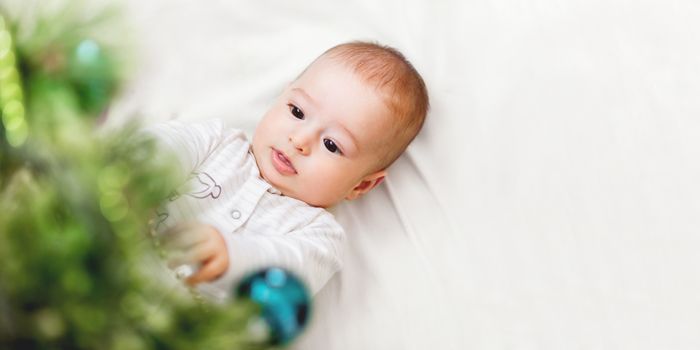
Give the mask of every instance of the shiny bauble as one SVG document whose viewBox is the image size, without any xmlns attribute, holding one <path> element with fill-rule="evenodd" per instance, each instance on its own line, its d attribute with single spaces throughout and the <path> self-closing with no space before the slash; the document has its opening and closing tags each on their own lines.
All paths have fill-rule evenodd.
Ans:
<svg viewBox="0 0 700 350">
<path fill-rule="evenodd" d="M 311 296 L 309 291 L 299 278 L 284 269 L 272 267 L 250 274 L 239 283 L 234 292 L 237 299 L 247 299 L 259 305 L 261 312 L 257 319 L 251 320 L 249 330 L 255 333 L 267 343 L 273 345 L 286 345 L 302 332 L 309 321 L 311 305 Z"/>
</svg>

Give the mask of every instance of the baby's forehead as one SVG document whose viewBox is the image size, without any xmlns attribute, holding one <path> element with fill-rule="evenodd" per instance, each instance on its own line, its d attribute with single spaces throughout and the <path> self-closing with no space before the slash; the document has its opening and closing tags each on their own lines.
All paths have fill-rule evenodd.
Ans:
<svg viewBox="0 0 700 350">
<path fill-rule="evenodd" d="M 344 62 L 340 62 L 336 59 L 325 58 L 321 57 L 312 63 L 291 85 L 291 91 L 297 93 L 304 95 L 311 95 L 312 98 L 320 99 L 327 94 L 329 90 L 342 92 L 342 96 L 346 98 L 358 98 L 366 100 L 376 100 L 382 103 L 385 108 L 392 109 L 392 103 L 391 99 L 392 91 L 386 86 L 382 86 L 373 81 L 371 76 L 367 76 L 363 75 Z"/>
<path fill-rule="evenodd" d="M 373 152 L 380 153 L 387 152 L 393 150 L 397 147 L 400 147 L 402 134 L 401 130 L 405 128 L 405 122 L 395 115 L 389 112 L 385 112 L 380 115 L 379 119 L 375 119 L 372 124 L 360 130 L 360 132 L 371 134 L 371 137 L 365 138 L 364 142 L 369 150 Z"/>
<path fill-rule="evenodd" d="M 303 95 L 307 77 L 312 81 L 321 76 L 322 80 L 333 82 L 327 88 L 340 89 L 345 96 L 355 95 L 350 92 L 351 86 L 342 84 L 340 74 L 346 77 L 350 77 L 356 83 L 355 88 L 364 92 L 366 103 L 370 100 L 375 100 L 380 102 L 376 112 L 372 114 L 371 124 L 364 125 L 364 131 L 380 131 L 380 134 L 364 142 L 373 147 L 380 145 L 392 145 L 396 142 L 396 135 L 400 134 L 400 129 L 406 125 L 405 118 L 401 117 L 401 111 L 393 97 L 395 92 L 390 84 L 382 84 L 377 77 L 363 73 L 356 69 L 346 60 L 341 57 L 326 57 L 322 56 L 311 64 L 300 77 L 302 81 L 296 89 L 294 85 L 291 91 Z M 317 97 L 316 94 L 311 93 L 311 98 L 320 98 L 322 94 Z"/>
<path fill-rule="evenodd" d="M 388 80 L 391 75 L 395 72 L 389 68 L 385 68 L 381 71 L 372 66 L 387 65 L 379 59 L 374 62 L 364 61 L 359 63 L 349 58 L 345 57 L 321 56 L 309 65 L 302 74 L 312 69 L 317 70 L 321 70 L 328 74 L 338 74 L 338 72 L 343 72 L 348 73 L 365 86 L 370 87 L 376 90 L 380 93 L 391 85 Z"/>
</svg>

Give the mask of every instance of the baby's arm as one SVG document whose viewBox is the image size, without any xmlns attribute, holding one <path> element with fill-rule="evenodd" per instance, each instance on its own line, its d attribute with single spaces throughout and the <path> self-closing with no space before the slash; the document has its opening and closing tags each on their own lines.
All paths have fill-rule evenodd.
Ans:
<svg viewBox="0 0 700 350">
<path fill-rule="evenodd" d="M 337 223 L 318 221 L 298 230 L 286 234 L 252 235 L 233 234 L 224 236 L 214 226 L 197 222 L 188 222 L 176 225 L 163 234 L 166 248 L 172 253 L 167 263 L 171 269 L 185 264 L 197 266 L 198 270 L 185 281 L 190 285 L 211 282 L 210 286 L 225 294 L 232 289 L 234 284 L 246 274 L 260 268 L 274 266 L 286 268 L 297 274 L 307 283 L 314 294 L 323 287 L 333 274 L 339 270 L 342 264 L 340 253 L 344 232 Z"/>
<path fill-rule="evenodd" d="M 344 232 L 336 221 L 323 219 L 315 221 L 304 227 L 285 234 L 229 234 L 223 235 L 229 254 L 229 267 L 224 274 L 210 285 L 222 293 L 230 291 L 234 284 L 246 274 L 261 268 L 273 266 L 285 268 L 298 275 L 306 283 L 313 294 L 319 291 L 326 283 L 342 266 L 342 243 L 344 239 Z"/>
</svg>

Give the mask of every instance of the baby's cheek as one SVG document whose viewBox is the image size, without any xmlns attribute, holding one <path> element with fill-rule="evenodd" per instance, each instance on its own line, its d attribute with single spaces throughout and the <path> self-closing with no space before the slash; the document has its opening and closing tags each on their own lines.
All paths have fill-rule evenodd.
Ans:
<svg viewBox="0 0 700 350">
<path fill-rule="evenodd" d="M 308 179 L 302 183 L 297 183 L 296 186 L 292 186 L 293 195 L 291 196 L 313 206 L 319 206 L 324 189 L 315 179 Z"/>
<path fill-rule="evenodd" d="M 324 190 L 319 194 L 323 197 L 322 201 L 326 203 L 335 204 L 343 200 L 349 193 L 352 189 L 348 182 L 348 179 L 345 177 L 337 177 L 333 178 L 327 178 L 317 187 Z"/>
</svg>

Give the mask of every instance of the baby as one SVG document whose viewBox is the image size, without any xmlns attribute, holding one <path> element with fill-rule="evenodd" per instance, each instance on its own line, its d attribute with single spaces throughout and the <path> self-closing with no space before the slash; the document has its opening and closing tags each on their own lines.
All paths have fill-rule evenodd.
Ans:
<svg viewBox="0 0 700 350">
<path fill-rule="evenodd" d="M 272 266 L 287 268 L 301 277 L 315 294 L 341 266 L 341 246 L 345 232 L 326 209 L 343 200 L 356 199 L 373 189 L 385 179 L 388 166 L 399 157 L 422 127 L 429 105 L 425 84 L 413 66 L 396 49 L 368 42 L 352 42 L 335 46 L 321 55 L 287 86 L 256 127 L 251 145 L 241 131 L 227 128 L 219 121 L 191 124 L 169 122 L 150 129 L 160 142 L 175 152 L 183 172 L 189 176 L 187 193 L 176 193 L 159 214 L 160 223 L 156 230 L 162 232 L 167 248 L 181 253 L 170 258 L 169 267 L 193 265 L 199 267 L 185 280 L 209 296 L 218 299 L 226 298 L 234 283 L 247 273 L 257 268 Z"/>
</svg>

